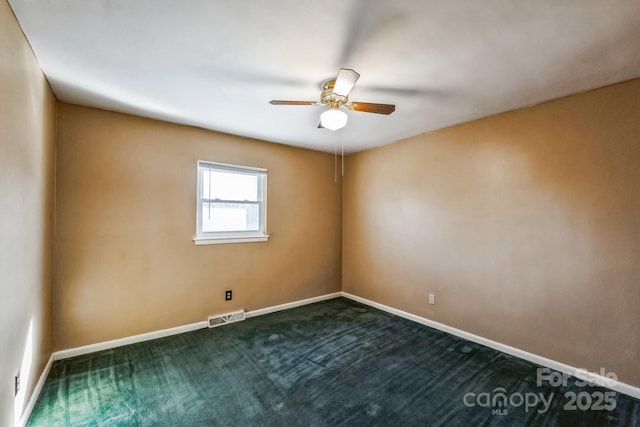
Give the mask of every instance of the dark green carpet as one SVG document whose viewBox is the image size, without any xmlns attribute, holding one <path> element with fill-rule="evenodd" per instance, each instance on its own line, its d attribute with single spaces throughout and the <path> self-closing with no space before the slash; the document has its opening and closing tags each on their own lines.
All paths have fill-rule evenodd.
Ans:
<svg viewBox="0 0 640 427">
<path fill-rule="evenodd" d="M 565 388 L 538 387 L 536 383 L 537 365 L 341 298 L 267 315 L 213 329 L 206 329 L 55 362 L 29 421 L 29 426 L 192 426 L 209 425 L 232 426 L 394 426 L 410 425 L 509 426 L 640 426 L 640 401 L 615 393 L 616 410 L 565 410 L 567 392 L 607 392 L 606 388 L 578 387 L 573 379 Z M 502 386 L 513 405 L 467 407 L 462 400 L 467 392 L 467 402 L 476 403 L 481 393 L 497 394 Z M 546 414 L 541 403 L 526 409 L 517 395 L 531 399 L 534 393 L 552 401 Z M 493 409 L 508 411 L 505 415 L 492 414 Z"/>
</svg>

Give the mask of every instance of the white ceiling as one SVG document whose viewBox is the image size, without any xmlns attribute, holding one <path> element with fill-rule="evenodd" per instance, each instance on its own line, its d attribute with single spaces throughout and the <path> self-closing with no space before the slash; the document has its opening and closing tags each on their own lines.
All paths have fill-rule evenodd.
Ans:
<svg viewBox="0 0 640 427">
<path fill-rule="evenodd" d="M 353 152 L 482 117 L 606 85 L 640 77 L 640 0 L 466 0 L 428 1 L 341 0 L 331 1 L 305 0 L 135 0 L 9 0 L 12 7 L 58 99 L 64 101 L 329 152 L 342 140 L 346 152 Z M 389 116 L 350 111 L 348 127 L 336 132 L 316 128 L 323 106 L 271 106 L 269 99 L 319 100 L 321 82 L 335 76 L 340 67 L 356 69 L 362 75 L 350 97 L 352 101 L 394 103 L 397 110 Z"/>
</svg>

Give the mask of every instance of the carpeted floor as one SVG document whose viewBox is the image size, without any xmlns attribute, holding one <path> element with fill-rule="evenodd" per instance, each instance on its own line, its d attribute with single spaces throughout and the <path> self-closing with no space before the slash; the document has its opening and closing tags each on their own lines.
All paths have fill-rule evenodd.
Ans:
<svg viewBox="0 0 640 427">
<path fill-rule="evenodd" d="M 310 426 L 582 426 L 640 426 L 640 401 L 605 389 L 576 385 L 573 377 L 565 387 L 553 387 L 547 382 L 537 386 L 537 366 L 525 361 L 345 299 L 340 298 L 259 317 L 213 329 L 205 329 L 55 362 L 29 421 L 30 426 Z M 615 406 L 613 410 L 596 408 Z M 574 392 L 578 402 L 572 402 Z"/>
</svg>

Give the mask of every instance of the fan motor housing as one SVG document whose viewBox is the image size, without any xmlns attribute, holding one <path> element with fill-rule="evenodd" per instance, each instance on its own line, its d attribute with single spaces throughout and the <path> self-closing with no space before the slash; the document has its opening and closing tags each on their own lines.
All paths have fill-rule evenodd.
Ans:
<svg viewBox="0 0 640 427">
<path fill-rule="evenodd" d="M 325 81 L 321 86 L 322 90 L 320 99 L 322 105 L 335 105 L 340 106 L 344 105 L 348 103 L 348 97 L 339 95 L 333 93 L 333 89 L 335 84 L 335 79 Z"/>
</svg>

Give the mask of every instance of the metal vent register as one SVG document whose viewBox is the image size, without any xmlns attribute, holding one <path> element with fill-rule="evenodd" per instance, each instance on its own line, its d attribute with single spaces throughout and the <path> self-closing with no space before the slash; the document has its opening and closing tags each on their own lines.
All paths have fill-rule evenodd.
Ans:
<svg viewBox="0 0 640 427">
<path fill-rule="evenodd" d="M 242 309 L 238 311 L 232 312 L 224 314 L 216 315 L 208 317 L 208 327 L 211 328 L 219 326 L 230 323 L 232 323 L 244 320 L 246 319 L 245 313 Z"/>
</svg>

